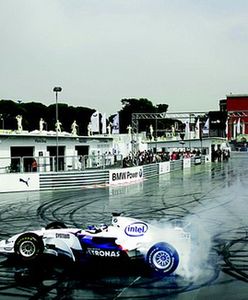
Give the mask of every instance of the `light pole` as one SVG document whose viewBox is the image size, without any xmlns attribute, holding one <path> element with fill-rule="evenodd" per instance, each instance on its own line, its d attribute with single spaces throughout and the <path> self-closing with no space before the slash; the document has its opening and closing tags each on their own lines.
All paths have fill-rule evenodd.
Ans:
<svg viewBox="0 0 248 300">
<path fill-rule="evenodd" d="M 0 119 L 2 122 L 2 130 L 4 130 L 4 118 L 3 114 L 0 114 Z"/>
<path fill-rule="evenodd" d="M 58 172 L 58 158 L 59 154 L 58 137 L 58 127 L 57 125 L 59 121 L 58 120 L 58 93 L 62 91 L 62 88 L 60 87 L 54 87 L 53 90 L 54 93 L 55 91 L 56 103 L 56 172 Z"/>
</svg>

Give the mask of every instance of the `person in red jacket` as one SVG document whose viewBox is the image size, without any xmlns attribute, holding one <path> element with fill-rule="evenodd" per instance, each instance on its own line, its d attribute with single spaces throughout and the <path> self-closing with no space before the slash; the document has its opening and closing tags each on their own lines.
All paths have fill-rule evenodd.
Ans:
<svg viewBox="0 0 248 300">
<path fill-rule="evenodd" d="M 34 158 L 31 166 L 32 172 L 37 172 L 37 167 L 38 167 L 37 163 L 35 159 Z"/>
</svg>

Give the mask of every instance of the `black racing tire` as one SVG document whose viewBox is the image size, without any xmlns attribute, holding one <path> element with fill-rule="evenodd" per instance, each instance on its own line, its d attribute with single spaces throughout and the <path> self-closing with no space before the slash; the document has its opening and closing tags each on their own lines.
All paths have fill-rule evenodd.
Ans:
<svg viewBox="0 0 248 300">
<path fill-rule="evenodd" d="M 20 235 L 17 239 L 14 245 L 14 250 L 16 255 L 24 260 L 32 260 L 36 258 L 43 253 L 44 249 L 44 245 L 41 237 L 33 233 L 27 233 Z"/>
<path fill-rule="evenodd" d="M 60 229 L 67 228 L 67 227 L 63 222 L 57 221 L 55 221 L 50 223 L 44 228 L 47 229 Z"/>
<path fill-rule="evenodd" d="M 170 245 L 167 243 L 162 242 L 154 245 L 148 250 L 146 258 L 146 261 L 150 268 L 157 273 L 163 275 L 168 275 L 174 272 L 178 266 L 179 262 L 179 257 L 178 253 L 175 248 Z"/>
</svg>

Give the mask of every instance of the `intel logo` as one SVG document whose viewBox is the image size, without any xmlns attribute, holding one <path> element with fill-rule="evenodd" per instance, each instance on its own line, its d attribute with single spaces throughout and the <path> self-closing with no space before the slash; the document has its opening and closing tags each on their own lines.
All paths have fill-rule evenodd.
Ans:
<svg viewBox="0 0 248 300">
<path fill-rule="evenodd" d="M 135 222 L 131 224 L 127 226 L 126 225 L 125 231 L 126 235 L 130 236 L 131 237 L 136 237 L 143 236 L 148 229 L 148 225 L 146 223 L 140 222 Z"/>
</svg>

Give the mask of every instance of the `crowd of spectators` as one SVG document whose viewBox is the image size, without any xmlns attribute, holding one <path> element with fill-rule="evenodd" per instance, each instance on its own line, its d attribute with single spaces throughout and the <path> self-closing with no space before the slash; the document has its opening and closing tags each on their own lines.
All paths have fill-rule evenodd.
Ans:
<svg viewBox="0 0 248 300">
<path fill-rule="evenodd" d="M 183 151 L 181 150 L 169 152 L 159 152 L 155 153 L 151 150 L 139 151 L 133 155 L 131 153 L 126 157 L 123 160 L 123 167 L 129 167 L 133 166 L 142 165 L 153 163 L 160 162 L 175 160 L 179 160 L 185 158 L 190 158 L 196 156 L 200 156 L 201 154 L 200 150 L 196 150 L 190 151 L 189 150 Z"/>
<path fill-rule="evenodd" d="M 213 149 L 212 152 L 212 162 L 219 161 L 217 162 L 226 161 L 230 158 L 230 151 L 229 149 L 225 149 L 221 150 L 220 148 L 215 149 L 217 150 Z"/>
</svg>

